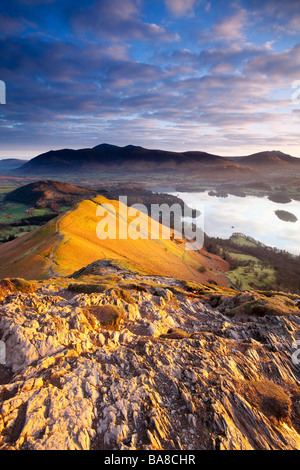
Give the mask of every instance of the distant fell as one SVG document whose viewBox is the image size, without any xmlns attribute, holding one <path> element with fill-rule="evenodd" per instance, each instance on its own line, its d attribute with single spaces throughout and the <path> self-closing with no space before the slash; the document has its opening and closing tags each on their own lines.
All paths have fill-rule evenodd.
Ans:
<svg viewBox="0 0 300 470">
<path fill-rule="evenodd" d="M 274 151 L 266 151 L 253 154 L 248 156 L 240 157 L 234 157 L 229 159 L 233 162 L 237 162 L 241 164 L 249 166 L 253 168 L 258 168 L 262 169 L 263 167 L 284 168 L 286 169 L 295 167 L 300 168 L 300 159 L 284 153 L 280 151 L 272 150 Z"/>
<path fill-rule="evenodd" d="M 226 157 L 216 155 L 198 151 L 190 152 L 177 152 L 155 149 L 147 149 L 139 146 L 129 145 L 124 147 L 120 147 L 104 143 L 94 147 L 76 150 L 70 149 L 52 150 L 43 154 L 39 155 L 23 165 L 16 173 L 28 176 L 35 175 L 56 175 L 60 173 L 75 175 L 89 174 L 92 175 L 96 172 L 107 171 L 118 173 L 143 173 L 170 172 L 183 174 L 193 171 L 198 171 L 202 173 L 221 172 L 243 173 L 253 171 L 236 161 L 232 161 Z"/>
<path fill-rule="evenodd" d="M 95 189 L 72 185 L 67 183 L 63 183 L 58 181 L 45 180 L 28 184 L 18 188 L 9 193 L 5 197 L 6 201 L 21 203 L 29 205 L 33 205 L 38 208 L 52 207 L 54 204 L 59 205 L 69 206 L 81 200 L 91 197 L 95 197 L 98 193 Z"/>
<path fill-rule="evenodd" d="M 27 160 L 18 159 L 14 158 L 6 158 L 8 159 L 4 159 L 0 160 L 0 172 L 4 172 L 17 169 L 24 165 L 27 161 Z"/>
</svg>

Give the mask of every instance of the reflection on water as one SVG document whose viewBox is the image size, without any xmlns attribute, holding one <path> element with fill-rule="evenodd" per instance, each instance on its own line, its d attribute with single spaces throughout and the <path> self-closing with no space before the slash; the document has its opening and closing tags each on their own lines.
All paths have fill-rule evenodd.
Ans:
<svg viewBox="0 0 300 470">
<path fill-rule="evenodd" d="M 186 193 L 170 192 L 170 194 L 177 195 L 189 206 L 196 209 L 204 209 L 204 230 L 208 236 L 224 238 L 228 238 L 235 232 L 240 232 L 257 240 L 267 245 L 288 251 L 293 254 L 300 255 L 300 201 L 293 201 L 287 204 L 280 204 L 270 201 L 267 197 L 259 198 L 253 196 L 239 197 L 230 195 L 225 198 L 210 196 L 208 192 L 194 193 Z M 294 223 L 282 221 L 275 214 L 275 210 L 284 210 L 290 212 L 296 216 L 298 221 Z"/>
</svg>

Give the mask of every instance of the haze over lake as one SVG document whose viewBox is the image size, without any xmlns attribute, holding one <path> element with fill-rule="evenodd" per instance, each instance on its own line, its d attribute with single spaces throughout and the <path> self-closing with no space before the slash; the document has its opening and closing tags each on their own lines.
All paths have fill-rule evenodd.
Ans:
<svg viewBox="0 0 300 470">
<path fill-rule="evenodd" d="M 213 237 L 228 238 L 235 232 L 240 232 L 257 240 L 269 246 L 284 250 L 296 255 L 300 255 L 300 201 L 293 201 L 287 204 L 281 204 L 270 201 L 267 197 L 261 198 L 252 196 L 240 197 L 229 195 L 225 198 L 211 196 L 207 192 L 193 193 L 169 192 L 179 197 L 189 206 L 196 209 L 204 210 L 204 230 L 207 235 Z M 279 219 L 275 213 L 276 210 L 284 210 L 290 212 L 296 216 L 298 220 L 294 223 L 284 221 Z"/>
</svg>

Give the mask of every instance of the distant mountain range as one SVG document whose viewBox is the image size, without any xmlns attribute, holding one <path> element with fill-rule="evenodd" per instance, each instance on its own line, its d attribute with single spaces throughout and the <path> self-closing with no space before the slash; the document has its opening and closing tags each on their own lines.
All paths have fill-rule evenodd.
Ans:
<svg viewBox="0 0 300 470">
<path fill-rule="evenodd" d="M 42 154 L 34 158 L 17 170 L 20 173 L 26 175 L 50 175 L 60 173 L 76 174 L 89 173 L 94 173 L 95 171 L 134 172 L 140 173 L 151 172 L 169 172 L 197 170 L 208 170 L 217 169 L 221 171 L 225 171 L 229 169 L 232 171 L 242 171 L 241 164 L 233 162 L 226 158 L 202 152 L 185 152 L 181 153 L 159 150 L 150 150 L 142 147 L 130 145 L 122 147 L 106 144 L 102 144 L 93 148 L 75 150 L 67 149 L 52 151 Z"/>
<path fill-rule="evenodd" d="M 148 173 L 179 173 L 183 174 L 193 171 L 203 174 L 236 174 L 255 174 L 265 169 L 279 170 L 283 169 L 292 170 L 300 167 L 300 159 L 291 156 L 278 151 L 268 151 L 242 157 L 224 157 L 199 151 L 175 152 L 160 150 L 153 150 L 131 145 L 123 147 L 107 144 L 102 144 L 95 147 L 76 150 L 70 149 L 52 150 L 36 157 L 16 169 L 14 173 L 25 176 L 68 174 L 72 175 L 93 174 L 97 172 Z"/>
<path fill-rule="evenodd" d="M 4 159 L 0 160 L 0 172 L 14 170 L 24 165 L 28 160 L 17 159 L 13 158 L 7 158 L 9 159 Z"/>
</svg>

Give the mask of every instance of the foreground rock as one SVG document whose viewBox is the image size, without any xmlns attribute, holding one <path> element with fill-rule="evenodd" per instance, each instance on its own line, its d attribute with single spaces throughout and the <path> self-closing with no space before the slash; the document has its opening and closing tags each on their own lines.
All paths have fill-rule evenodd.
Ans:
<svg viewBox="0 0 300 470">
<path fill-rule="evenodd" d="M 293 344 L 299 337 L 300 317 L 296 299 L 280 296 L 245 293 L 236 295 L 234 291 L 215 292 L 213 287 L 183 284 L 171 278 L 141 276 L 102 263 L 92 267 L 93 281 L 98 274 L 100 285 L 104 275 L 117 276 L 118 288 L 109 286 L 98 293 L 79 293 L 73 291 L 85 288 L 90 271 L 82 272 L 70 280 L 71 288 L 59 287 L 56 279 L 51 286 L 40 285 L 35 292 L 7 292 L 0 308 L 0 338 L 6 344 L 6 364 L 0 367 L 0 448 L 41 450 L 56 449 L 119 449 L 123 450 L 182 449 L 186 450 L 203 449 L 300 449 L 299 365 L 292 363 Z M 277 316 L 273 308 L 277 301 L 279 307 Z"/>
</svg>

